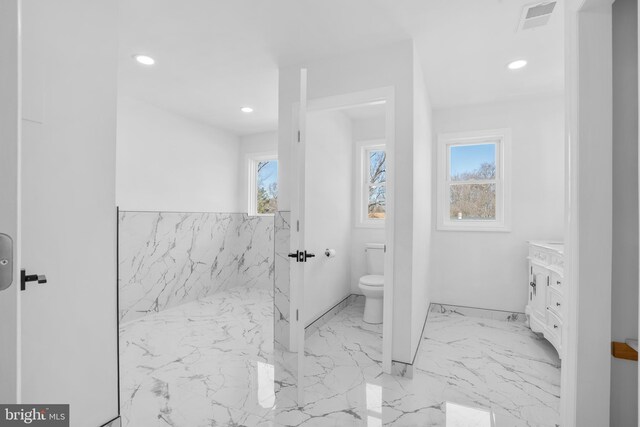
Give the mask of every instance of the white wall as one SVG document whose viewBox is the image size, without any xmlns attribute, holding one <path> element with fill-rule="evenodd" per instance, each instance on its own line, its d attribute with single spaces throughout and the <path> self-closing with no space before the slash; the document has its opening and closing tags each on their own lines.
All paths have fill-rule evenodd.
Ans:
<svg viewBox="0 0 640 427">
<path fill-rule="evenodd" d="M 561 96 L 556 96 L 434 111 L 434 132 L 441 133 L 507 128 L 512 129 L 512 228 L 510 232 L 479 232 L 435 231 L 433 236 L 431 302 L 511 311 L 524 312 L 527 296 L 527 240 L 563 240 L 564 183 L 564 123 L 563 100 Z M 435 198 L 436 174 L 437 164 L 433 163 L 433 193 Z M 434 198 L 433 216 L 438 205 Z"/>
<path fill-rule="evenodd" d="M 240 212 L 247 214 L 248 210 L 249 160 L 249 156 L 256 153 L 260 154 L 271 153 L 277 156 L 277 132 L 273 131 L 244 136 L 240 137 L 238 172 L 238 198 L 237 205 Z"/>
<path fill-rule="evenodd" d="M 385 139 L 385 119 L 384 115 L 379 117 L 356 119 L 352 121 L 352 129 L 354 141 L 362 141 L 378 139 Z"/>
<path fill-rule="evenodd" d="M 411 354 L 415 354 L 419 344 L 430 301 L 429 296 L 430 262 L 432 242 L 432 174 L 433 137 L 432 120 L 432 111 L 419 61 L 414 61 L 414 73 L 413 124 L 414 128 L 413 143 L 413 252 L 412 301 Z"/>
<path fill-rule="evenodd" d="M 354 225 L 352 230 L 351 255 L 351 293 L 358 294 L 363 294 L 358 285 L 360 277 L 366 274 L 366 259 L 365 248 L 367 243 L 385 243 L 385 228 L 375 228 L 355 227 L 356 218 L 354 210 L 352 221 Z M 385 139 L 385 116 L 381 117 L 353 120 L 352 125 L 353 152 L 354 158 L 352 162 L 352 188 L 360 184 L 360 178 L 357 174 L 356 162 L 359 160 L 354 157 L 360 155 L 355 149 L 358 142 L 363 141 L 381 139 Z M 356 193 L 354 195 L 354 209 L 359 200 Z"/>
<path fill-rule="evenodd" d="M 118 102 L 117 165 L 117 203 L 122 210 L 238 212 L 238 161 L 240 140 L 237 136 L 191 120 L 129 97 L 120 96 Z"/>
<path fill-rule="evenodd" d="M 294 181 L 292 175 L 294 170 L 290 152 L 295 134 L 293 108 L 299 99 L 300 85 L 300 67 L 308 68 L 308 98 L 312 99 L 382 88 L 393 88 L 395 127 L 393 131 L 395 143 L 394 156 L 397 167 L 394 174 L 395 188 L 394 243 L 394 249 L 393 342 L 392 358 L 397 361 L 411 362 L 411 328 L 413 245 L 413 149 L 413 100 L 414 54 L 412 41 L 403 41 L 388 46 L 281 68 L 279 75 L 279 162 L 280 208 L 288 211 L 291 207 L 291 195 L 289 188 Z"/>
<path fill-rule="evenodd" d="M 351 183 L 353 160 L 351 121 L 340 111 L 324 111 L 309 113 L 307 121 L 306 172 L 306 216 L 307 220 L 306 239 L 306 249 L 316 255 L 315 261 L 307 263 L 305 270 L 305 311 L 307 324 L 317 318 L 337 303 L 350 294 L 351 248 L 351 232 L 353 221 L 352 199 L 353 195 Z M 336 257 L 328 258 L 323 255 L 326 248 L 336 249 Z"/>
<path fill-rule="evenodd" d="M 612 323 L 611 328 L 612 340 L 624 342 L 625 338 L 638 338 L 638 63 L 637 0 L 616 0 L 613 7 L 613 212 L 612 281 Z M 638 362 L 612 358 L 611 375 L 611 426 L 636 426 L 638 419 Z"/>
</svg>

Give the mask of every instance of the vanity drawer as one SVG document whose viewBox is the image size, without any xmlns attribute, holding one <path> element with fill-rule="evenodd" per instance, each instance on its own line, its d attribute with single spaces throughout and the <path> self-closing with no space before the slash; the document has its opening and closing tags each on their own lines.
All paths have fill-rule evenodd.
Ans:
<svg viewBox="0 0 640 427">
<path fill-rule="evenodd" d="M 561 345 L 562 339 L 562 323 L 559 317 L 549 309 L 547 311 L 547 329 L 544 335 L 559 351 Z"/>
<path fill-rule="evenodd" d="M 551 275 L 550 280 L 550 285 L 555 288 L 561 293 L 563 292 L 563 277 L 557 273 L 553 272 Z"/>
<path fill-rule="evenodd" d="M 560 318 L 562 317 L 562 310 L 563 302 L 562 295 L 552 288 L 550 288 L 548 294 L 548 308 L 552 313 Z"/>
</svg>

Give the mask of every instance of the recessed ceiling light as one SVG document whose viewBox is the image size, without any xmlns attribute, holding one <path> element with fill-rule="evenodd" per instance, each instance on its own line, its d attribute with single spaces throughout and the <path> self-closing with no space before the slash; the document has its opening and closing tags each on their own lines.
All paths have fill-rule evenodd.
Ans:
<svg viewBox="0 0 640 427">
<path fill-rule="evenodd" d="M 141 64 L 150 66 L 155 64 L 155 60 L 151 57 L 147 55 L 137 54 L 133 56 L 136 61 Z"/>
<path fill-rule="evenodd" d="M 525 60 L 516 60 L 511 62 L 506 66 L 511 70 L 515 70 L 520 69 L 526 66 L 527 65 L 527 61 Z"/>
<path fill-rule="evenodd" d="M 251 113 L 255 110 L 251 107 L 242 107 L 241 110 L 244 113 Z"/>
</svg>

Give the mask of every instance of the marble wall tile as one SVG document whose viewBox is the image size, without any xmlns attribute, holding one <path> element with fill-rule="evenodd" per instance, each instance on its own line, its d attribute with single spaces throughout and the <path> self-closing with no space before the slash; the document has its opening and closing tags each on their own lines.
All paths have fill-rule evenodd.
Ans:
<svg viewBox="0 0 640 427">
<path fill-rule="evenodd" d="M 120 212 L 119 225 L 119 267 L 120 321 L 124 322 L 207 296 L 215 292 L 239 286 L 248 286 L 271 290 L 274 271 L 273 250 L 273 217 L 250 217 L 245 214 L 150 212 L 125 212 Z"/>
<path fill-rule="evenodd" d="M 234 247 L 238 261 L 237 266 L 237 285 L 255 287 L 273 292 L 273 284 L 275 268 L 274 257 L 274 217 L 261 216 L 263 217 L 234 214 L 234 221 L 235 232 Z"/>
<path fill-rule="evenodd" d="M 290 250 L 290 212 L 286 211 L 280 211 L 275 214 L 275 229 L 274 238 L 275 246 L 274 250 L 275 254 L 274 306 L 274 338 L 276 346 L 282 349 L 289 349 L 290 339 L 290 258 L 287 256 Z"/>
</svg>

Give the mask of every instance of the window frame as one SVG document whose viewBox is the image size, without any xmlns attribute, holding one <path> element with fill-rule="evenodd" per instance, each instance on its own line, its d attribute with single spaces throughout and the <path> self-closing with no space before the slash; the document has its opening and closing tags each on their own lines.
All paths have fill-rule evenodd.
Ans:
<svg viewBox="0 0 640 427">
<path fill-rule="evenodd" d="M 489 130 L 438 134 L 437 178 L 438 185 L 437 210 L 437 231 L 475 231 L 498 232 L 511 232 L 511 130 L 507 128 Z M 450 217 L 450 185 L 459 185 L 463 183 L 467 184 L 482 183 L 496 184 L 496 220 L 469 220 L 453 221 Z M 466 145 L 480 145 L 483 144 L 496 144 L 496 176 L 494 180 L 455 181 L 451 181 L 450 166 L 450 147 Z"/>
<path fill-rule="evenodd" d="M 247 210 L 248 216 L 262 216 L 266 217 L 275 215 L 275 213 L 257 213 L 257 203 L 258 185 L 257 181 L 258 165 L 260 162 L 278 160 L 278 172 L 279 170 L 279 162 L 277 153 L 271 152 L 264 152 L 262 153 L 252 153 L 247 155 L 248 186 L 248 208 Z"/>
<path fill-rule="evenodd" d="M 355 226 L 359 228 L 385 228 L 386 214 L 384 219 L 373 219 L 368 217 L 368 210 L 369 190 L 370 186 L 369 179 L 369 170 L 370 166 L 368 153 L 372 151 L 383 151 L 387 152 L 385 139 L 375 139 L 356 142 L 355 147 L 356 152 L 354 157 L 356 161 L 355 174 L 356 172 L 355 187 L 356 201 L 357 205 L 355 209 L 356 215 L 355 222 Z M 385 192 L 388 191 L 387 180 L 384 181 Z"/>
</svg>

